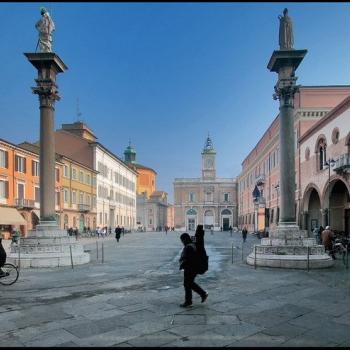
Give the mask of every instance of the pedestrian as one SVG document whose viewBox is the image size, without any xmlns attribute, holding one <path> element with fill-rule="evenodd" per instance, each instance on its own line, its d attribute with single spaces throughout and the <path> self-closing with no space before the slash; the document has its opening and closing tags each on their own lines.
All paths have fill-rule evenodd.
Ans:
<svg viewBox="0 0 350 350">
<path fill-rule="evenodd" d="M 121 230 L 123 237 L 125 233 L 125 231 L 124 226 L 122 226 Z"/>
<path fill-rule="evenodd" d="M 115 230 L 115 237 L 117 240 L 118 243 L 120 238 L 121 233 L 121 229 L 120 229 L 119 225 L 118 225 Z"/>
<path fill-rule="evenodd" d="M 324 245 L 326 252 L 327 250 L 334 261 L 336 258 L 334 254 L 333 247 L 333 242 L 332 242 L 334 238 L 334 233 L 331 231 L 330 226 L 326 226 L 325 230 L 323 230 L 321 237 L 323 245 Z"/>
<path fill-rule="evenodd" d="M 243 242 L 245 242 L 247 237 L 247 233 L 248 233 L 246 226 L 245 225 L 242 231 L 242 234 Z"/>
<path fill-rule="evenodd" d="M 213 235 L 213 225 L 210 226 L 211 235 Z"/>
<path fill-rule="evenodd" d="M 76 238 L 77 241 L 78 239 L 78 231 L 77 227 L 75 227 L 74 232 L 74 234 Z"/>
<path fill-rule="evenodd" d="M 2 243 L 2 239 L 0 236 L 0 278 L 3 277 L 7 276 L 7 274 L 1 269 L 4 265 L 6 262 L 7 255 L 5 249 L 3 247 Z"/>
<path fill-rule="evenodd" d="M 183 233 L 180 238 L 184 246 L 181 255 L 179 262 L 180 264 L 180 270 L 184 269 L 184 280 L 185 298 L 185 302 L 179 305 L 182 307 L 188 307 L 192 305 L 192 290 L 201 296 L 201 300 L 202 304 L 208 297 L 208 293 L 202 289 L 199 285 L 195 283 L 195 278 L 197 274 L 197 250 L 188 233 Z"/>
<path fill-rule="evenodd" d="M 165 225 L 165 230 L 167 236 L 168 229 L 167 225 L 166 227 Z"/>
<path fill-rule="evenodd" d="M 229 227 L 230 235 L 232 236 L 233 229 L 231 225 Z"/>
</svg>

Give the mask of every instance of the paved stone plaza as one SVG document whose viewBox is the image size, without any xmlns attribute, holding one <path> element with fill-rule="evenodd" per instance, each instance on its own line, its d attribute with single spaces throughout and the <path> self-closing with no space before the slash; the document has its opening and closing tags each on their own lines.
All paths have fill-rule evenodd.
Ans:
<svg viewBox="0 0 350 350">
<path fill-rule="evenodd" d="M 199 296 L 194 295 L 194 307 L 185 310 L 178 306 L 184 299 L 182 275 L 178 270 L 178 260 L 181 249 L 179 232 L 159 233 L 127 233 L 117 244 L 114 238 L 99 239 L 99 258 L 97 262 L 95 238 L 81 240 L 85 248 L 91 250 L 91 262 L 87 265 L 76 266 L 73 271 L 70 267 L 36 270 L 22 269 L 18 282 L 12 286 L 0 286 L 1 297 L 0 312 L 1 328 L 0 332 L 1 346 L 224 346 L 350 346 L 350 316 L 349 273 L 340 260 L 331 269 L 306 271 L 263 268 L 255 268 L 242 263 L 241 244 L 240 233 L 218 232 L 205 236 L 208 255 L 210 256 L 210 271 L 196 280 L 210 293 L 207 302 L 201 304 Z M 252 245 L 259 242 L 255 236 L 249 235 L 244 250 L 244 257 L 250 253 Z M 104 242 L 104 263 L 101 262 L 101 242 Z M 234 245 L 234 262 L 231 261 L 232 241 Z"/>
</svg>

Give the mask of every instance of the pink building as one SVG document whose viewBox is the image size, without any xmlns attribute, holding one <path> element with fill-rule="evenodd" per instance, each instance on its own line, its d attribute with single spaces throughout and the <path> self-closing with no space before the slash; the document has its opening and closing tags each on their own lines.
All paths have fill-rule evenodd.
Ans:
<svg viewBox="0 0 350 350">
<path fill-rule="evenodd" d="M 276 225 L 279 219 L 279 116 L 278 114 L 269 127 L 261 138 L 242 163 L 242 171 L 238 178 L 238 187 L 239 227 L 246 226 L 249 231 L 268 230 Z M 298 139 L 302 137 L 306 132 L 329 112 L 333 108 L 350 95 L 350 86 L 301 86 L 300 91 L 296 93 L 294 101 L 295 109 L 295 144 L 296 156 L 295 160 L 296 180 L 295 205 L 298 223 L 300 224 L 301 206 L 302 195 L 300 187 L 301 182 L 300 165 L 300 149 L 298 146 Z M 253 190 L 260 195 L 254 201 L 253 194 Z"/>
</svg>

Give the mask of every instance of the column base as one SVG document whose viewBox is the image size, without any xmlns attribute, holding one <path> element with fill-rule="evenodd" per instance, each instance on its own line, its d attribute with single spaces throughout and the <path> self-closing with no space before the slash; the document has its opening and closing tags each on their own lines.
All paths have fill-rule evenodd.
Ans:
<svg viewBox="0 0 350 350">
<path fill-rule="evenodd" d="M 47 222 L 41 221 L 39 225 L 37 225 L 36 230 L 31 230 L 27 238 L 21 238 L 18 244 L 13 244 L 11 247 L 11 251 L 8 257 L 8 261 L 20 266 L 22 268 L 29 268 L 71 266 L 70 246 L 71 247 L 72 253 L 73 265 L 87 264 L 90 260 L 90 255 L 84 251 L 83 246 L 78 242 L 77 242 L 75 237 L 70 237 L 65 230 L 60 230 L 56 222 Z"/>
</svg>

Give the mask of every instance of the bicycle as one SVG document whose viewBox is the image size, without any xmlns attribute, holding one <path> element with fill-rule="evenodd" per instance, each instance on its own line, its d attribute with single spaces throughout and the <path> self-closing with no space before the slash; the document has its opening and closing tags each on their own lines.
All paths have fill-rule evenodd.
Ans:
<svg viewBox="0 0 350 350">
<path fill-rule="evenodd" d="M 0 277 L 0 284 L 5 285 L 11 285 L 15 283 L 18 279 L 19 275 L 19 272 L 16 266 L 12 264 L 8 263 L 5 263 L 3 267 L 1 268 L 6 275 L 2 277 Z"/>
</svg>

